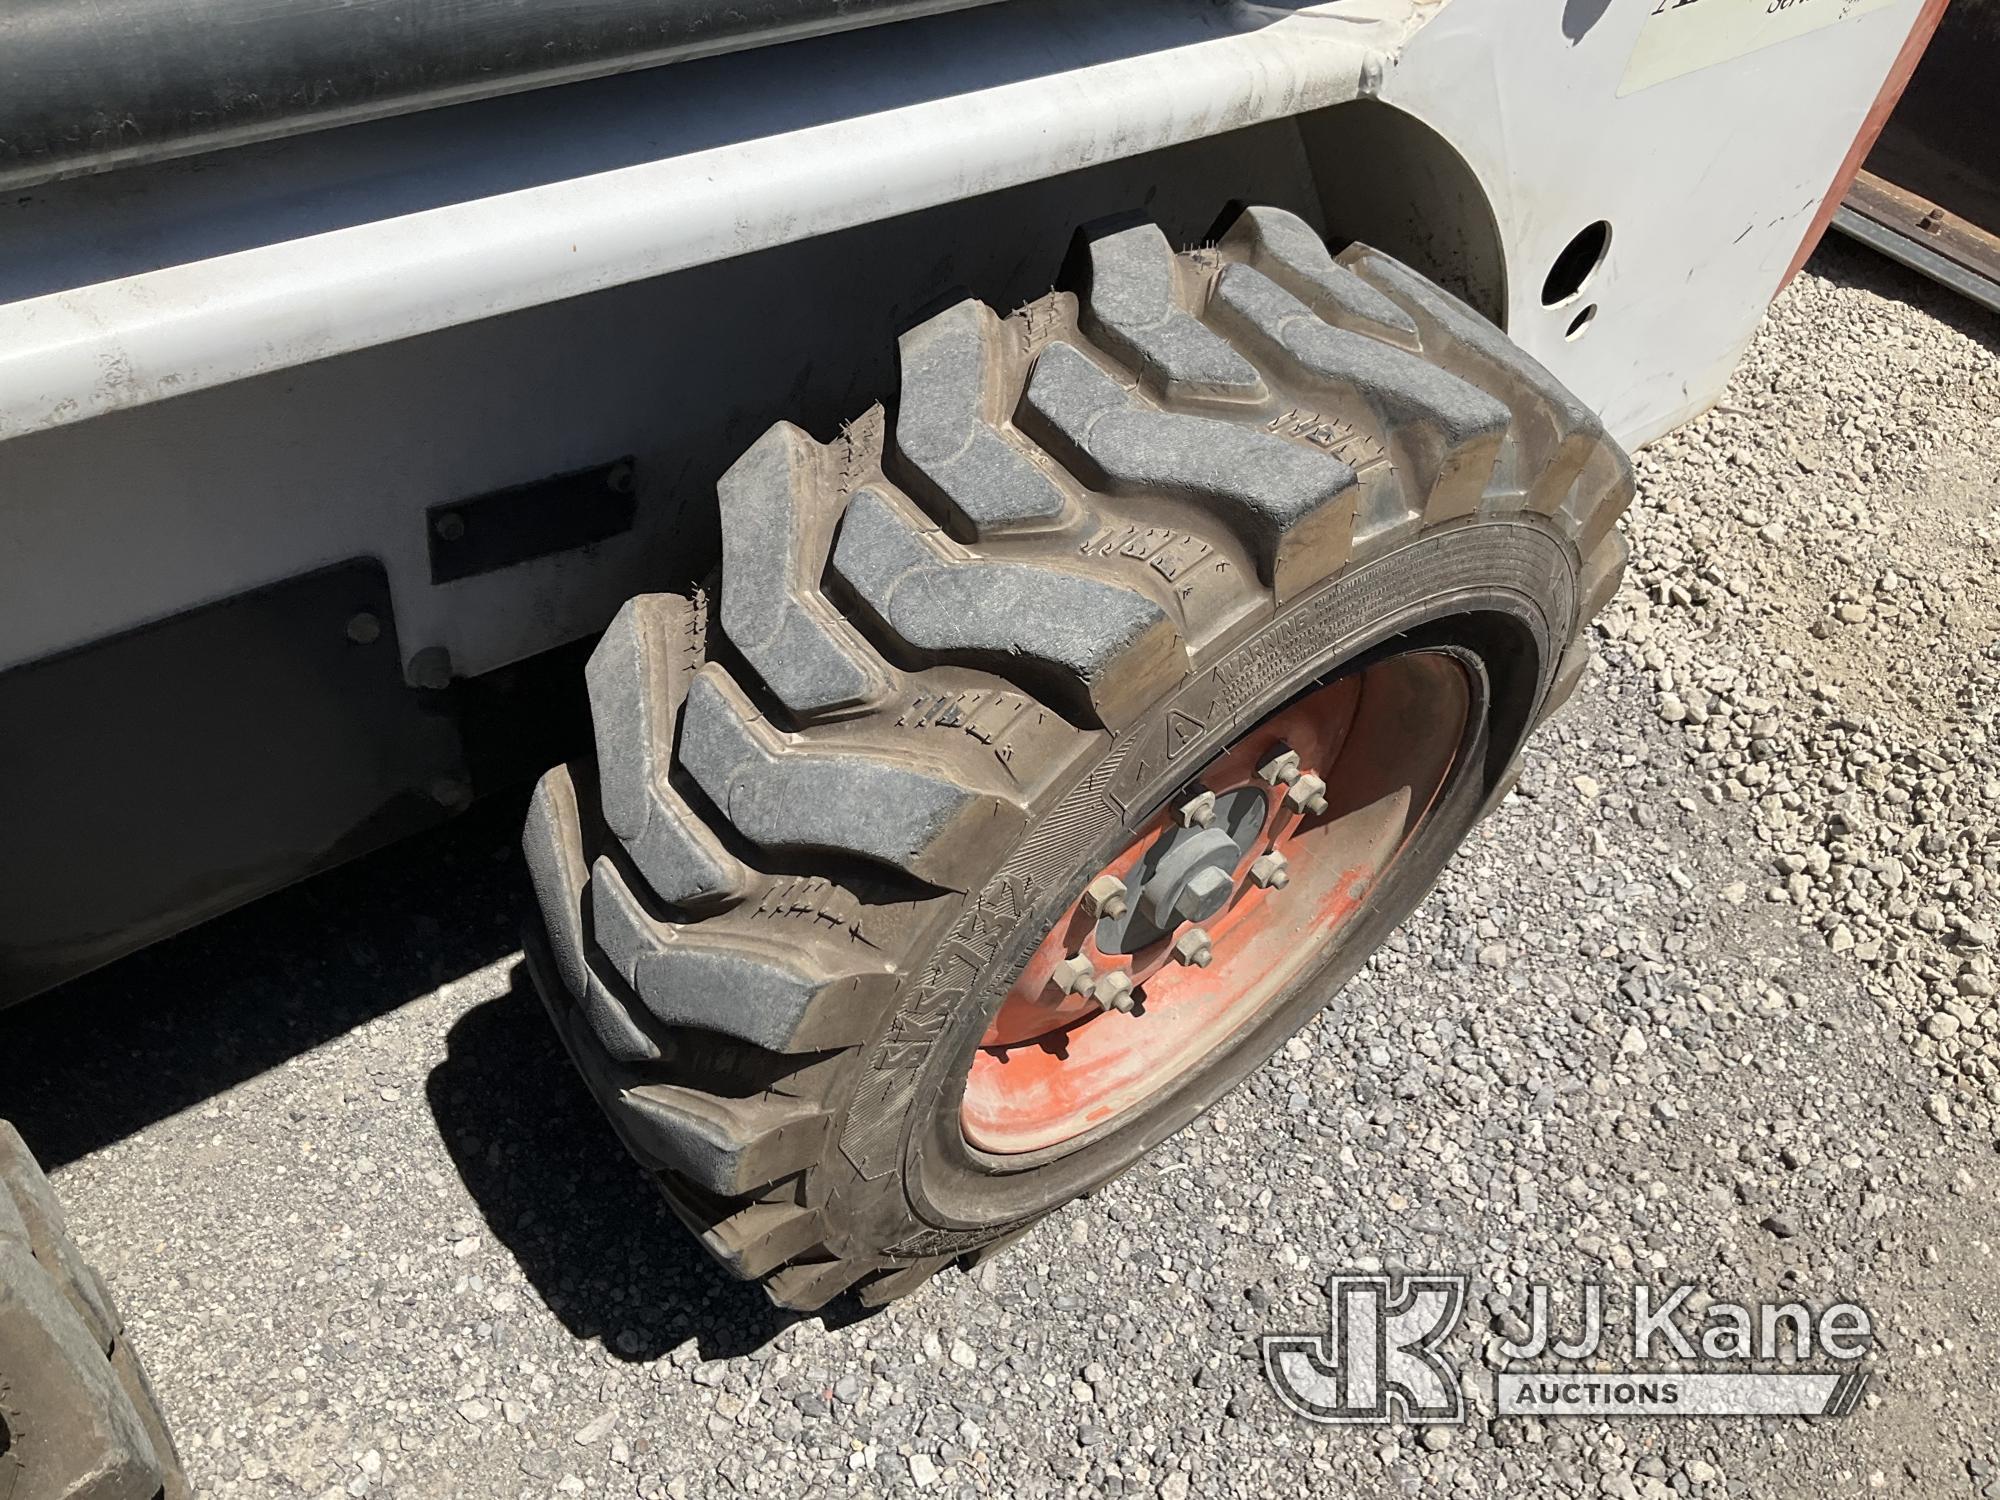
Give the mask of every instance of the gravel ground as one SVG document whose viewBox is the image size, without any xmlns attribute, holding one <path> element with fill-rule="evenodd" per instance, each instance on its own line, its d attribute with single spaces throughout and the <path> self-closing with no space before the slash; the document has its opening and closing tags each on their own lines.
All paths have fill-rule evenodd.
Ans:
<svg viewBox="0 0 2000 1500">
<path fill-rule="evenodd" d="M 0 1020 L 0 1051 L 52 1044 L 70 1058 L 7 1108 L 56 1173 L 77 1233 L 121 1297 L 204 1495 L 1116 1494 L 1817 1495 L 1858 1492 L 2000 1497 L 1996 1125 L 2000 1112 L 2000 589 L 2000 325 L 1843 243 L 1831 244 L 1777 307 L 1719 410 L 1642 456 L 1631 579 L 1599 628 L 1599 663 L 1509 799 L 1417 916 L 1317 1024 L 1209 1118 L 976 1273 L 953 1272 L 878 1316 L 793 1319 L 709 1270 L 626 1164 L 559 1054 L 512 951 L 524 909 L 509 806 L 259 905 Z M 1859 1299 L 1875 1314 L 1878 1354 L 1866 1403 L 1846 1420 L 1488 1420 L 1452 1429 L 1314 1428 L 1286 1414 L 1259 1373 L 1258 1333 L 1325 1326 L 1324 1275 L 1377 1264 L 1474 1272 L 1476 1341 L 1523 1311 L 1526 1281 L 1696 1283 L 1718 1298 Z"/>
</svg>

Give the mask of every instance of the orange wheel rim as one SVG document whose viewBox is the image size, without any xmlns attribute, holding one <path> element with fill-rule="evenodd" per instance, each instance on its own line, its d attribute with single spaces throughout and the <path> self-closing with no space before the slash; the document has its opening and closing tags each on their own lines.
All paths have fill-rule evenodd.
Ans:
<svg viewBox="0 0 2000 1500">
<path fill-rule="evenodd" d="M 1316 968 L 1410 843 L 1450 779 L 1472 710 L 1467 671 L 1452 655 L 1422 650 L 1386 658 L 1316 689 L 1262 722 L 1218 757 L 1183 795 L 1153 817 L 1055 922 L 1002 1002 L 973 1057 L 961 1103 L 961 1128 L 969 1145 L 991 1154 L 1016 1155 L 1048 1149 L 1096 1131 L 1162 1091 L 1245 1027 L 1298 977 Z"/>
</svg>

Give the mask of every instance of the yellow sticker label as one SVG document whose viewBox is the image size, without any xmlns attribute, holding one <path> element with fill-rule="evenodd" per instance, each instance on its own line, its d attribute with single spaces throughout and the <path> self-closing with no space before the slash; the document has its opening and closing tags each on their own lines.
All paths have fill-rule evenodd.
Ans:
<svg viewBox="0 0 2000 1500">
<path fill-rule="evenodd" d="M 1653 7 L 1642 27 L 1619 92 L 1623 96 L 1893 4 L 1897 0 L 1647 0 Z"/>
</svg>

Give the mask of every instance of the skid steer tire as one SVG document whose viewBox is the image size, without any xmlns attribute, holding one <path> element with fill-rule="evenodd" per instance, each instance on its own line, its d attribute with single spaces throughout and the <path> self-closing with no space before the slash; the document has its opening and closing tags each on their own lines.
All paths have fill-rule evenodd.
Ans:
<svg viewBox="0 0 2000 1500">
<path fill-rule="evenodd" d="M 1615 520 L 1631 496 L 1631 467 L 1591 413 L 1477 313 L 1399 263 L 1359 245 L 1334 258 L 1311 227 L 1287 212 L 1246 209 L 1213 246 L 1178 254 L 1151 225 L 1082 232 L 1059 290 L 1006 318 L 966 300 L 902 335 L 900 393 L 826 444 L 777 424 L 719 482 L 723 557 L 713 597 L 639 596 L 619 613 L 588 664 L 596 760 L 550 772 L 534 794 L 523 844 L 546 921 L 529 961 L 563 1038 L 618 1133 L 716 1260 L 787 1307 L 813 1310 L 846 1291 L 878 1304 L 1021 1232 L 1042 1214 L 1113 1176 L 1221 1096 L 1303 1024 L 1417 903 L 1478 817 L 1511 787 L 1525 736 L 1572 691 L 1588 657 L 1580 632 L 1616 587 L 1626 554 Z M 1002 1158 L 972 1147 L 959 1127 L 967 1069 L 1015 976 L 1089 880 L 1241 732 L 1354 664 L 1417 646 L 1452 654 L 1476 697 L 1449 788 L 1359 913 L 1301 977 L 1144 1103 L 1058 1147 Z"/>
<path fill-rule="evenodd" d="M 0 1496 L 10 1500 L 53 1500 L 75 1496 L 101 1500 L 183 1500 L 190 1492 L 154 1393 L 103 1281 L 71 1242 L 49 1184 L 14 1127 L 0 1120 Z"/>
</svg>

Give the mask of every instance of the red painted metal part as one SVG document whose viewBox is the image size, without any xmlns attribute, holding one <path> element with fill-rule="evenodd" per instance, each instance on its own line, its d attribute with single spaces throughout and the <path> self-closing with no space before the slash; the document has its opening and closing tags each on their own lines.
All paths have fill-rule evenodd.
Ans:
<svg viewBox="0 0 2000 1500">
<path fill-rule="evenodd" d="M 1414 652 L 1384 660 L 1317 690 L 1260 724 L 1206 768 L 1198 783 L 1219 796 L 1252 787 L 1265 797 L 1264 826 L 1235 869 L 1235 888 L 1227 906 L 1201 925 L 1210 937 L 1213 959 L 1207 968 L 1180 964 L 1173 955 L 1174 937 L 1191 922 L 1133 953 L 1106 953 L 1096 943 L 1097 920 L 1078 901 L 1059 918 L 1030 958 L 989 1027 L 970 1067 L 960 1121 L 969 1144 L 993 1154 L 1018 1154 L 1045 1149 L 1081 1136 L 1151 1097 L 1244 1027 L 1333 941 L 1403 849 L 1449 779 L 1471 704 L 1464 667 L 1442 652 Z M 1105 1009 L 1086 995 L 1064 995 L 1052 977 L 1059 962 L 1080 952 L 1100 977 L 1117 969 L 1129 973 L 1140 1001 L 1132 1013 Z M 1287 803 L 1285 786 L 1260 780 L 1257 769 L 1286 747 L 1326 782 L 1327 810 L 1311 815 Z M 1129 878 L 1158 840 L 1174 831 L 1174 809 L 1158 813 L 1101 873 Z M 1261 888 L 1247 878 L 1254 860 L 1272 850 L 1286 857 L 1291 881 L 1282 889 Z"/>
<path fill-rule="evenodd" d="M 1793 260 L 1776 290 L 1782 293 L 1817 248 L 1833 218 L 1910 81 L 1943 16 L 1948 0 L 1927 0 L 1909 32 Z"/>
</svg>

